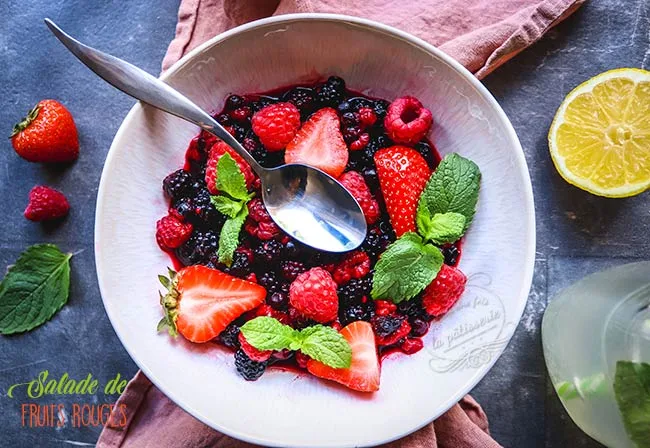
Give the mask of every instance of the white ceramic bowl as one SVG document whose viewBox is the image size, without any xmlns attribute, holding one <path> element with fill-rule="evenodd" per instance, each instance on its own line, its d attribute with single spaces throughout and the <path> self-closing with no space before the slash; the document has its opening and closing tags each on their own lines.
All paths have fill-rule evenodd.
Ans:
<svg viewBox="0 0 650 448">
<path fill-rule="evenodd" d="M 240 439 L 264 445 L 313 447 L 373 445 L 399 438 L 427 424 L 451 407 L 485 375 L 508 343 L 521 316 L 531 284 L 535 249 L 534 211 L 531 185 L 524 156 L 516 135 L 504 112 L 486 89 L 462 66 L 426 42 L 382 24 L 350 17 L 319 14 L 281 16 L 250 23 L 220 35 L 195 49 L 161 77 L 207 110 L 220 109 L 227 94 L 257 92 L 335 74 L 344 78 L 350 88 L 388 100 L 407 94 L 416 96 L 433 112 L 434 122 L 431 137 L 441 153 L 457 152 L 475 161 L 484 174 L 477 216 L 465 240 L 460 268 L 470 277 L 467 291 L 451 313 L 433 325 L 425 340 L 425 349 L 412 356 L 393 355 L 383 361 L 380 391 L 370 396 L 356 393 L 310 376 L 272 370 L 256 382 L 246 382 L 236 374 L 232 355 L 213 344 L 192 344 L 154 331 L 161 314 L 157 294 L 157 277 L 171 262 L 155 243 L 155 221 L 167 212 L 160 182 L 167 174 L 183 165 L 184 150 L 198 128 L 176 118 L 138 103 L 129 113 L 115 137 L 101 178 L 96 215 L 95 242 L 97 274 L 105 308 L 119 338 L 140 368 L 162 391 L 192 415 L 216 429 Z"/>
</svg>

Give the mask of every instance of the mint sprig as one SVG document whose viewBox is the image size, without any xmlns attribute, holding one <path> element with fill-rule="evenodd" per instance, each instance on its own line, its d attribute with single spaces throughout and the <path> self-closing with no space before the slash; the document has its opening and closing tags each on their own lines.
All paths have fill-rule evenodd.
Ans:
<svg viewBox="0 0 650 448">
<path fill-rule="evenodd" d="M 463 233 L 467 230 L 473 219 L 476 209 L 478 198 L 481 175 L 479 168 L 475 163 L 455 153 L 450 153 L 443 159 L 427 183 L 420 197 L 418 205 L 418 214 L 428 213 L 432 216 L 453 212 L 463 215 L 465 219 Z"/>
<path fill-rule="evenodd" d="M 299 350 L 313 359 L 334 368 L 350 368 L 352 352 L 349 343 L 340 333 L 328 326 L 316 325 L 299 330 L 283 324 L 274 318 L 266 316 L 260 316 L 246 322 L 240 329 L 248 343 L 259 350 L 280 350 L 287 349 L 295 351 Z"/>
<path fill-rule="evenodd" d="M 236 162 L 229 153 L 225 153 L 218 159 L 216 170 L 216 187 L 219 191 L 220 195 L 211 197 L 211 202 L 218 211 L 228 217 L 223 226 L 219 238 L 218 258 L 220 262 L 230 266 L 236 249 L 239 243 L 239 235 L 248 213 L 247 204 L 254 195 L 247 191 L 244 175 Z"/>
<path fill-rule="evenodd" d="M 409 231 L 387 247 L 386 251 L 381 255 L 376 265 L 371 294 L 373 299 L 388 299 L 396 303 L 413 298 L 432 282 L 442 266 L 444 259 L 440 249 L 431 244 L 425 244 L 421 236 Z"/>
<path fill-rule="evenodd" d="M 453 212 L 431 214 L 427 206 L 423 204 L 417 211 L 416 222 L 419 234 L 423 236 L 425 240 L 428 240 L 438 244 L 452 243 L 458 240 L 463 235 L 465 226 L 466 219 L 464 215 Z"/>
<path fill-rule="evenodd" d="M 650 364 L 641 362 L 618 361 L 616 365 L 615 378 L 613 386 L 617 403 L 623 419 L 624 426 L 630 438 L 639 448 L 650 446 Z"/>
<path fill-rule="evenodd" d="M 0 284 L 0 334 L 12 334 L 31 330 L 49 320 L 68 301 L 70 278 L 70 266 L 69 261 L 72 255 L 61 252 L 57 246 L 50 244 L 38 244 L 27 248 L 12 267 L 10 267 L 5 277 Z"/>
</svg>

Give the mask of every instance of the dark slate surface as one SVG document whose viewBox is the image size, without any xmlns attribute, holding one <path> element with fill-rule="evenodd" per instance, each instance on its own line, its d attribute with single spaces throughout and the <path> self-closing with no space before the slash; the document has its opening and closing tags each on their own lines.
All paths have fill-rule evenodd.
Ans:
<svg viewBox="0 0 650 448">
<path fill-rule="evenodd" d="M 3 447 L 28 447 L 93 446 L 100 427 L 31 428 L 21 426 L 21 403 L 63 403 L 70 412 L 72 403 L 97 404 L 114 402 L 117 395 L 76 396 L 32 399 L 6 397 L 8 386 L 30 380 L 45 368 L 53 378 L 68 372 L 72 378 L 82 378 L 90 371 L 103 385 L 118 373 L 129 378 L 137 369 L 115 336 L 101 304 L 94 270 L 93 229 L 95 198 L 103 162 L 112 138 L 133 101 L 94 78 L 84 67 L 74 61 L 50 35 L 40 20 L 48 15 L 74 35 L 133 62 L 156 74 L 168 41 L 173 37 L 178 0 L 144 0 L 139 2 L 66 0 L 55 2 L 36 0 L 28 2 L 4 2 L 0 8 L 0 59 L 3 69 L 0 73 L 3 106 L 0 110 L 0 128 L 6 131 L 39 99 L 51 97 L 64 101 L 74 115 L 80 132 L 82 156 L 75 165 L 66 169 L 52 169 L 24 162 L 15 155 L 7 139 L 0 154 L 0 210 L 4 211 L 0 239 L 0 267 L 10 264 L 28 243 L 53 242 L 74 253 L 71 301 L 50 323 L 28 334 L 0 338 L 0 423 Z M 599 199 L 566 184 L 554 171 L 547 149 L 546 134 L 555 111 L 565 94 L 580 82 L 607 69 L 626 66 L 650 68 L 650 3 L 645 0 L 604 0 L 589 3 L 540 42 L 484 80 L 508 114 L 522 142 L 530 168 L 536 200 L 538 247 L 535 278 L 525 315 L 505 353 L 473 393 L 487 411 L 493 436 L 506 447 L 594 447 L 601 446 L 576 429 L 549 386 L 542 354 L 540 336 L 541 317 L 548 301 L 563 287 L 593 271 L 631 260 L 650 258 L 648 195 L 622 200 Z M 28 222 L 21 217 L 29 189 L 36 183 L 47 183 L 69 194 L 73 211 L 61 226 L 43 226 Z"/>
</svg>

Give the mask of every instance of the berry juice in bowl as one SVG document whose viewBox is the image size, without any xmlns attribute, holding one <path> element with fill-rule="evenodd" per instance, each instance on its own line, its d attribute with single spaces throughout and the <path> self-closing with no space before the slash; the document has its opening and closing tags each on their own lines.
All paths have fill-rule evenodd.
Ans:
<svg viewBox="0 0 650 448">
<path fill-rule="evenodd" d="M 583 431 L 606 446 L 617 447 L 650 447 L 650 262 L 639 262 L 621 266 L 591 275 L 559 293 L 548 306 L 543 317 L 542 335 L 546 364 L 555 389 L 562 403 L 573 420 Z"/>
</svg>

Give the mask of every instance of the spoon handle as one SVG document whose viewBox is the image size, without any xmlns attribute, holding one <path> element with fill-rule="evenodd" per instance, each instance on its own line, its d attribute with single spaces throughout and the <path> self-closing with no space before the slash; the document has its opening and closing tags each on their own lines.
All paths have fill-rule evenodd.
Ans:
<svg viewBox="0 0 650 448">
<path fill-rule="evenodd" d="M 152 106 L 193 123 L 220 138 L 242 156 L 256 173 L 261 176 L 265 170 L 236 139 L 206 112 L 172 87 L 141 69 L 123 60 L 90 47 L 78 41 L 67 34 L 52 21 L 46 18 L 45 23 L 57 38 L 82 62 L 105 81 L 127 94 Z"/>
</svg>

